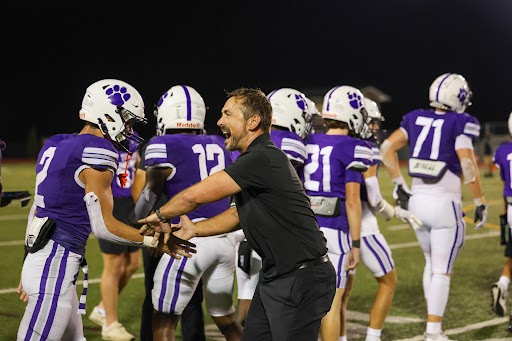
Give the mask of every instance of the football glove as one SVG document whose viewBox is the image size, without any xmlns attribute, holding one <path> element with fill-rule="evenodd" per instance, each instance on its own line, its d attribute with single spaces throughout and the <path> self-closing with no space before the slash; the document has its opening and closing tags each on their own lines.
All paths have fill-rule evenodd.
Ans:
<svg viewBox="0 0 512 341">
<path fill-rule="evenodd" d="M 404 222 L 409 224 L 414 230 L 419 230 L 417 229 L 421 228 L 422 224 L 421 220 L 407 210 L 403 209 L 399 206 L 395 206 L 395 216 L 399 218 Z"/>
<path fill-rule="evenodd" d="M 485 223 L 487 219 L 488 211 L 488 206 L 483 204 L 476 207 L 474 217 L 475 229 L 481 229 Z"/>
<path fill-rule="evenodd" d="M 408 208 L 408 202 L 411 195 L 411 194 L 408 188 L 404 187 L 404 185 L 400 184 L 396 184 L 393 191 L 393 197 L 395 200 L 397 205 L 399 205 L 402 209 L 407 210 Z"/>
</svg>

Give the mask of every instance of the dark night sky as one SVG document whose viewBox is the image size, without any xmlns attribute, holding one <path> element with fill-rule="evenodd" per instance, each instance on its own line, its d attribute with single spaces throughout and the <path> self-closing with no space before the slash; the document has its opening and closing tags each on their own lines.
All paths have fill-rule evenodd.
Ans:
<svg viewBox="0 0 512 341">
<path fill-rule="evenodd" d="M 147 138 L 154 134 L 153 105 L 163 93 L 174 84 L 187 84 L 199 90 L 208 106 L 207 129 L 213 133 L 218 132 L 215 123 L 225 99 L 225 92 L 241 86 L 258 87 L 267 93 L 278 87 L 291 87 L 304 91 L 315 88 L 328 88 L 343 84 L 361 87 L 372 84 L 392 96 L 392 101 L 382 106 L 388 130 L 396 128 L 406 111 L 428 105 L 428 87 L 437 76 L 448 71 L 464 74 L 474 92 L 473 105 L 469 111 L 483 122 L 506 119 L 512 108 L 510 99 L 512 72 L 512 2 L 508 0 L 399 0 L 317 1 L 257 2 L 211 1 L 205 5 L 195 1 L 177 6 L 171 2 L 164 6 L 130 6 L 120 1 L 117 8 L 83 2 L 84 8 L 2 8 L 0 24 L 1 50 L 1 75 L 0 137 L 9 144 L 4 157 L 16 157 L 32 126 L 36 126 L 39 136 L 78 131 L 82 125 L 78 115 L 85 88 L 94 81 L 105 78 L 119 78 L 135 86 L 144 98 L 149 125 L 138 130 Z"/>
</svg>

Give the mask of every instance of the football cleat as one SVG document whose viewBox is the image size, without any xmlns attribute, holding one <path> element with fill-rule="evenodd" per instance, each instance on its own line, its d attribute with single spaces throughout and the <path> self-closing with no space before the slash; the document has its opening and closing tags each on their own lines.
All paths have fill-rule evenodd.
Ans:
<svg viewBox="0 0 512 341">
<path fill-rule="evenodd" d="M 506 312 L 506 293 L 505 291 L 498 282 L 495 282 L 491 287 L 491 308 L 496 314 L 500 316 L 504 316 Z"/>
<path fill-rule="evenodd" d="M 135 339 L 134 335 L 128 333 L 123 325 L 117 321 L 115 321 L 108 327 L 104 326 L 103 324 L 102 331 L 102 340 L 124 341 L 130 341 Z"/>
<path fill-rule="evenodd" d="M 456 340 L 448 338 L 449 337 L 442 333 L 438 334 L 432 334 L 424 333 L 425 341 L 456 341 Z"/>
</svg>

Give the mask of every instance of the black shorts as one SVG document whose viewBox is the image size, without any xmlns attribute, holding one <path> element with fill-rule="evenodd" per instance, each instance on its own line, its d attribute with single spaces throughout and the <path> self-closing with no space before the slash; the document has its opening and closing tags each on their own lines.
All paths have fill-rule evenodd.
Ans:
<svg viewBox="0 0 512 341">
<path fill-rule="evenodd" d="M 129 198 L 114 198 L 113 216 L 117 219 L 126 224 L 130 224 L 129 223 L 128 217 L 134 208 L 135 204 L 130 196 Z M 99 243 L 101 252 L 109 254 L 116 254 L 131 253 L 135 252 L 141 248 L 141 246 L 131 246 L 119 244 L 99 239 Z"/>
<path fill-rule="evenodd" d="M 512 241 L 510 228 L 507 228 L 509 235 L 509 236 L 505 249 L 504 255 L 508 258 L 512 258 Z"/>
</svg>

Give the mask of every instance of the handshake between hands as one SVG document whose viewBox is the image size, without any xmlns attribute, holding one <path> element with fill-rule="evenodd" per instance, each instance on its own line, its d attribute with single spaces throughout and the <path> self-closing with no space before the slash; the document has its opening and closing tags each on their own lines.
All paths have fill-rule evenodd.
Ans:
<svg viewBox="0 0 512 341">
<path fill-rule="evenodd" d="M 167 253 L 172 257 L 179 260 L 183 257 L 191 258 L 193 253 L 196 253 L 195 244 L 188 241 L 190 238 L 194 237 L 194 230 L 195 224 L 185 215 L 181 216 L 179 224 L 172 224 L 168 222 L 161 222 L 154 212 L 153 214 L 137 221 L 144 225 L 139 229 L 139 233 L 144 236 L 153 236 L 152 247 L 157 244 L 156 249 L 161 252 Z"/>
</svg>

